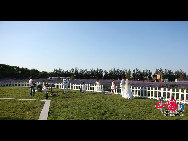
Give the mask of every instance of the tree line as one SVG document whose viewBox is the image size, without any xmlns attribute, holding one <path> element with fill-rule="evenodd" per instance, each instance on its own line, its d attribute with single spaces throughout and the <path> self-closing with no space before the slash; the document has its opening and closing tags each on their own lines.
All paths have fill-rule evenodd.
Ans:
<svg viewBox="0 0 188 141">
<path fill-rule="evenodd" d="M 153 79 L 153 75 L 156 74 L 162 74 L 163 79 L 167 79 L 170 81 L 174 81 L 175 79 L 182 80 L 188 80 L 188 75 L 187 77 L 186 72 L 182 71 L 181 69 L 174 72 L 172 70 L 166 69 L 163 70 L 162 68 L 158 69 L 157 68 L 153 74 L 149 69 L 144 70 L 140 70 L 137 68 L 132 71 L 129 69 L 118 69 L 114 68 L 109 70 L 109 71 L 98 68 L 96 69 L 92 69 L 94 68 L 87 70 L 88 69 L 83 69 L 73 68 L 69 70 L 64 70 L 60 68 L 58 69 L 54 69 L 54 71 L 52 72 L 40 71 L 36 69 L 21 68 L 17 66 L 12 66 L 4 64 L 0 64 L 0 78 L 3 79 L 9 78 L 14 79 L 27 79 L 32 75 L 34 79 L 42 78 L 47 79 L 45 78 L 54 77 L 71 77 L 71 79 L 117 79 L 121 79 L 123 75 L 124 77 L 129 79 L 143 81 L 147 80 L 148 81 L 152 81 Z"/>
</svg>

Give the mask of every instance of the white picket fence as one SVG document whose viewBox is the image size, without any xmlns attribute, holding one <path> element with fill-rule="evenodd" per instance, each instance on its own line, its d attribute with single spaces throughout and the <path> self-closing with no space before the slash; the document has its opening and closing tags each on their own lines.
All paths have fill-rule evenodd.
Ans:
<svg viewBox="0 0 188 141">
<path fill-rule="evenodd" d="M 179 103 L 188 104 L 188 99 L 187 101 L 188 95 L 188 91 L 187 93 L 186 89 L 182 91 L 182 89 L 176 90 L 178 89 L 174 89 L 162 88 L 155 87 L 157 88 L 147 87 L 132 87 L 131 85 L 131 90 L 134 97 L 140 97 L 144 98 L 155 99 L 159 100 L 159 98 L 163 97 L 165 101 L 170 101 L 168 100 L 174 99 Z M 115 92 L 115 94 L 121 94 L 121 88 L 116 87 Z"/>
<path fill-rule="evenodd" d="M 140 97 L 144 98 L 155 99 L 159 100 L 160 97 L 164 97 L 164 100 L 167 101 L 173 99 L 174 99 L 179 103 L 188 104 L 188 99 L 187 101 L 188 93 L 185 89 L 183 92 L 180 88 L 179 90 L 175 89 L 176 90 L 165 88 L 161 88 L 155 87 L 157 88 L 147 87 L 132 87 L 131 85 L 131 89 L 134 97 Z M 29 83 L 27 82 L 0 82 L 0 87 L 29 87 Z M 99 92 L 104 92 L 103 87 L 103 85 L 95 86 L 97 85 L 87 84 L 86 85 L 86 91 Z M 70 82 L 68 90 L 69 89 L 72 90 L 80 90 L 81 86 L 81 84 L 71 84 Z M 55 88 L 62 89 L 64 89 L 64 87 L 63 83 L 55 83 Z M 116 87 L 115 92 L 115 94 L 121 94 L 121 87 Z M 36 82 L 37 86 L 39 83 L 40 82 Z M 44 86 L 44 83 L 43 84 Z"/>
<path fill-rule="evenodd" d="M 29 87 L 29 83 L 27 82 L 0 82 L 0 87 Z M 99 92 L 103 92 L 103 85 L 99 85 L 85 84 L 86 86 L 86 91 Z M 70 82 L 68 89 L 73 90 L 80 90 L 80 89 L 82 86 L 82 84 L 71 84 Z M 63 83 L 54 83 L 55 87 L 56 88 L 60 89 L 64 89 L 64 87 Z M 36 83 L 37 86 L 39 83 L 43 85 L 44 85 L 44 81 L 43 83 L 37 82 Z"/>
<path fill-rule="evenodd" d="M 86 91 L 101 92 L 103 92 L 103 85 L 99 85 L 85 84 L 86 86 Z M 80 89 L 82 86 L 82 84 L 71 84 L 70 82 L 68 89 L 73 90 L 80 90 Z M 64 89 L 64 87 L 63 83 L 55 83 L 54 86 L 55 84 L 55 88 Z"/>
</svg>

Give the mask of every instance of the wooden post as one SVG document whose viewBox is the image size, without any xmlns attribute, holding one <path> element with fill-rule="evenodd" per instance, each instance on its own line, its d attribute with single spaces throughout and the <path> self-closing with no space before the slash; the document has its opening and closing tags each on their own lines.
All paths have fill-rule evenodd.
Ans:
<svg viewBox="0 0 188 141">
<path fill-rule="evenodd" d="M 184 105 L 186 102 L 186 88 L 184 91 Z"/>
<path fill-rule="evenodd" d="M 174 93 L 176 97 L 177 90 L 175 88 L 175 92 Z"/>
<path fill-rule="evenodd" d="M 150 90 L 150 100 L 151 98 L 151 86 L 149 92 Z"/>
<path fill-rule="evenodd" d="M 155 88 L 153 88 L 153 99 L 155 99 Z"/>
<path fill-rule="evenodd" d="M 172 98 L 172 89 L 170 89 L 170 101 Z M 174 99 L 176 100 L 176 96 Z"/>
<path fill-rule="evenodd" d="M 157 86 L 157 88 L 157 100 L 159 100 L 158 96 L 159 90 Z"/>
<path fill-rule="evenodd" d="M 179 104 L 181 101 L 181 89 L 179 89 Z"/>
<path fill-rule="evenodd" d="M 136 90 L 137 90 L 137 98 L 138 96 L 138 89 L 139 91 L 138 86 Z"/>
<path fill-rule="evenodd" d="M 146 95 L 148 99 L 148 87 L 146 87 Z"/>
<path fill-rule="evenodd" d="M 168 88 L 166 88 L 166 101 L 168 98 L 167 99 L 168 94 Z"/>
<path fill-rule="evenodd" d="M 136 88 L 134 86 L 134 96 L 136 96 Z"/>
<path fill-rule="evenodd" d="M 163 89 L 165 88 L 161 88 L 161 97 L 163 97 Z"/>
</svg>

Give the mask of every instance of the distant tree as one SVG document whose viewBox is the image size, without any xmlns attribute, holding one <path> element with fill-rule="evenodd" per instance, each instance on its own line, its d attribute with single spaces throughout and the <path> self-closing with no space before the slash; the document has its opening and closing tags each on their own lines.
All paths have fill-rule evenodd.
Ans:
<svg viewBox="0 0 188 141">
<path fill-rule="evenodd" d="M 32 78 L 39 78 L 39 71 L 36 69 L 31 69 L 30 71 L 30 75 L 34 77 Z"/>
<path fill-rule="evenodd" d="M 130 68 L 127 72 L 127 69 L 119 69 L 113 68 L 108 71 L 99 68 L 95 69 L 89 69 L 91 70 L 83 69 L 73 68 L 69 70 L 64 70 L 60 68 L 58 69 L 54 69 L 54 71 L 53 72 L 49 72 L 43 71 L 41 72 L 36 69 L 20 68 L 17 66 L 12 66 L 4 64 L 0 64 L 0 78 L 7 79 L 5 78 L 22 79 L 28 79 L 31 75 L 35 78 L 39 78 L 58 77 L 64 76 L 66 77 L 70 77 L 73 79 L 121 79 L 122 77 L 123 76 L 129 79 L 144 81 L 145 80 L 152 80 L 152 73 L 151 71 L 147 69 L 142 71 L 137 68 L 131 72 Z M 188 76 L 185 74 L 187 73 L 182 70 L 176 70 L 174 73 L 172 70 L 159 68 L 161 69 L 156 69 L 154 74 L 161 74 L 162 71 L 162 77 L 163 79 L 167 79 L 170 81 L 174 81 L 175 79 L 182 80 L 188 80 Z"/>
<path fill-rule="evenodd" d="M 131 73 L 130 68 L 126 73 L 126 79 L 130 79 L 131 75 Z"/>
<path fill-rule="evenodd" d="M 44 71 L 40 72 L 39 73 L 39 78 L 48 78 L 49 76 L 48 72 Z"/>
</svg>

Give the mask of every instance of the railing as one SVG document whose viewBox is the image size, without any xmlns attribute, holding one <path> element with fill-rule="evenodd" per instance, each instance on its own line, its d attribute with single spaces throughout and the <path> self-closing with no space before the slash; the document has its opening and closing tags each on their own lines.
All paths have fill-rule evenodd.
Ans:
<svg viewBox="0 0 188 141">
<path fill-rule="evenodd" d="M 103 92 L 103 85 L 99 85 L 85 84 L 86 86 L 86 91 L 101 92 Z M 82 84 L 71 84 L 70 82 L 68 89 L 72 90 L 70 89 L 75 90 L 80 90 L 80 89 L 82 86 Z M 64 87 L 63 83 L 55 83 L 54 86 L 55 84 L 55 88 L 64 89 Z"/>
<path fill-rule="evenodd" d="M 176 90 L 178 89 L 174 89 L 162 88 L 155 87 L 157 88 L 147 87 L 132 87 L 131 85 L 131 90 L 134 97 L 140 97 L 144 98 L 155 99 L 159 100 L 159 98 L 163 97 L 165 101 L 170 101 L 168 100 L 175 99 L 178 103 L 182 102 L 180 103 L 188 104 L 188 99 L 187 101 L 188 95 L 188 93 L 186 89 L 182 90 L 183 89 Z M 116 87 L 115 92 L 115 94 L 121 94 L 121 88 Z M 119 88 L 119 93 L 118 91 Z"/>
<path fill-rule="evenodd" d="M 0 87 L 29 87 L 29 83 L 27 82 L 0 82 Z M 86 86 L 86 91 L 99 92 L 103 92 L 103 85 L 99 85 L 85 84 Z M 80 89 L 82 86 L 82 84 L 71 84 L 70 82 L 68 89 L 76 90 L 80 90 Z M 60 89 L 64 89 L 64 87 L 63 83 L 54 83 L 55 87 L 56 88 Z M 36 81 L 36 85 L 41 84 L 44 86 L 44 81 L 43 83 L 37 82 Z"/>
<path fill-rule="evenodd" d="M 188 93 L 186 90 L 186 89 L 182 91 L 182 89 L 176 90 L 178 89 L 174 89 L 162 88 L 155 87 L 157 88 L 147 87 L 132 87 L 131 85 L 131 90 L 134 97 L 140 97 L 144 98 L 155 99 L 159 100 L 160 97 L 164 97 L 164 100 L 167 101 L 173 99 L 180 103 L 188 104 L 188 99 L 187 101 Z M 27 82 L 0 82 L 0 87 L 29 87 L 29 83 Z M 99 85 L 85 84 L 86 86 L 86 91 L 99 92 L 103 92 L 103 85 Z M 71 84 L 70 82 L 68 89 L 73 90 L 80 90 L 80 89 L 82 85 L 80 84 Z M 63 83 L 55 83 L 55 88 L 62 89 L 64 89 L 64 87 Z M 121 94 L 121 87 L 116 87 L 115 92 L 115 94 Z M 40 82 L 36 82 L 37 86 Z M 43 84 L 41 85 L 44 85 L 44 81 Z"/>
</svg>

